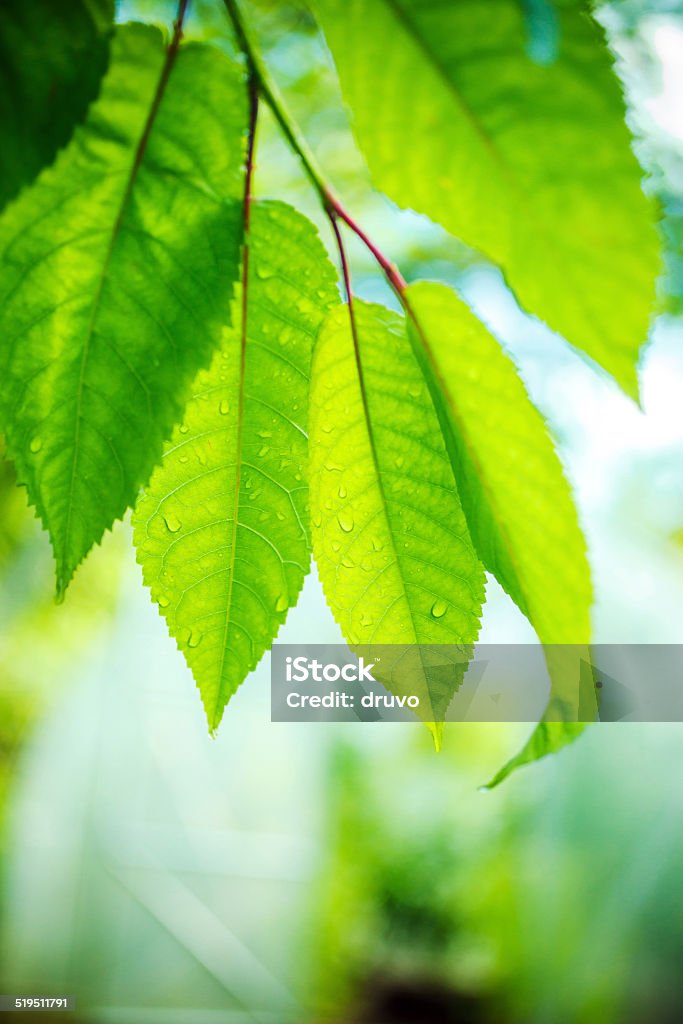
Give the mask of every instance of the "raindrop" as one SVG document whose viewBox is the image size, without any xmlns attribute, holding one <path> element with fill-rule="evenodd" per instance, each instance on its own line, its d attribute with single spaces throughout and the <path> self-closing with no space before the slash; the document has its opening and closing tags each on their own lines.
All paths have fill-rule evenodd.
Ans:
<svg viewBox="0 0 683 1024">
<path fill-rule="evenodd" d="M 43 443 L 41 437 L 35 437 L 31 440 L 29 448 L 31 453 L 36 454 L 41 450 Z"/>
<path fill-rule="evenodd" d="M 164 522 L 169 532 L 174 533 L 178 532 L 181 528 L 181 522 L 176 516 L 171 513 L 163 515 Z"/>
<path fill-rule="evenodd" d="M 227 415 L 230 410 L 229 402 L 226 400 L 222 400 L 219 405 L 219 413 L 222 415 Z"/>
<path fill-rule="evenodd" d="M 179 432 L 182 434 L 187 434 L 189 429 L 187 425 L 184 424 L 179 427 Z"/>
<path fill-rule="evenodd" d="M 346 488 L 342 485 L 341 485 L 338 490 L 338 495 L 340 499 L 343 499 L 347 497 L 347 492 Z"/>
<path fill-rule="evenodd" d="M 350 514 L 343 512 L 337 516 L 340 528 L 347 533 L 351 533 L 354 528 L 354 519 Z"/>
<path fill-rule="evenodd" d="M 189 636 L 187 642 L 189 648 L 194 648 L 198 647 L 202 640 L 202 634 L 199 630 L 195 628 L 190 630 Z"/>
<path fill-rule="evenodd" d="M 288 600 L 286 595 L 282 593 L 278 598 L 276 602 L 275 607 L 276 612 L 282 612 L 287 610 L 288 606 Z"/>
<path fill-rule="evenodd" d="M 164 595 L 160 595 L 157 599 L 158 604 L 161 608 L 165 608 L 169 606 L 170 602 L 168 596 Z"/>
<path fill-rule="evenodd" d="M 440 618 L 444 616 L 448 608 L 447 604 L 443 599 L 438 599 L 432 604 L 431 611 L 431 615 L 435 618 Z"/>
</svg>

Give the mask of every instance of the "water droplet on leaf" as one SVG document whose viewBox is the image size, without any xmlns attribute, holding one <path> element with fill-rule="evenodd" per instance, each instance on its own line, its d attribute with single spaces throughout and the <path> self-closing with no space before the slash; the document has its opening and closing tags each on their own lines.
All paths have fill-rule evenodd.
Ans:
<svg viewBox="0 0 683 1024">
<path fill-rule="evenodd" d="M 203 634 L 199 630 L 195 628 L 190 631 L 189 636 L 187 641 L 188 647 L 193 648 L 198 647 L 202 640 Z"/>
<path fill-rule="evenodd" d="M 174 533 L 178 532 L 181 528 L 181 522 L 176 516 L 171 513 L 163 515 L 164 522 L 169 532 Z"/>
<path fill-rule="evenodd" d="M 343 512 L 338 515 L 338 522 L 340 527 L 344 532 L 349 533 L 353 531 L 355 523 L 353 518 L 350 514 Z"/>
</svg>

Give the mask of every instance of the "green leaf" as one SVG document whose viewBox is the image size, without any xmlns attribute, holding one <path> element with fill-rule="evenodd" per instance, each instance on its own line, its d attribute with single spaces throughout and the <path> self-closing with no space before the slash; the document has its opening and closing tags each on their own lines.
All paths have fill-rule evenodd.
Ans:
<svg viewBox="0 0 683 1024">
<path fill-rule="evenodd" d="M 558 751 L 575 741 L 586 729 L 588 723 L 572 722 L 542 721 L 534 730 L 529 739 L 520 752 L 507 762 L 483 788 L 490 790 L 494 788 L 507 778 L 513 771 Z"/>
<path fill-rule="evenodd" d="M 326 311 L 338 298 L 335 273 L 313 226 L 288 205 L 265 201 L 252 206 L 247 294 L 247 328 L 242 379 L 241 329 L 227 330 L 211 367 L 198 375 L 182 425 L 178 427 L 134 514 L 135 541 L 144 577 L 195 677 L 212 731 L 219 725 L 226 703 L 272 643 L 290 607 L 295 604 L 310 562 L 306 483 L 308 386 L 312 343 Z"/>
<path fill-rule="evenodd" d="M 523 305 L 606 368 L 630 394 L 637 394 L 635 363 L 648 329 L 659 265 L 659 249 L 653 211 L 640 189 L 641 172 L 630 146 L 622 95 L 601 30 L 582 6 L 570 0 L 546 5 L 554 24 L 550 47 L 540 52 L 519 0 L 461 0 L 451 3 L 435 0 L 316 0 L 316 7 L 335 60 L 356 133 L 377 186 L 400 204 L 426 214 L 500 265 Z"/>
<path fill-rule="evenodd" d="M 0 150 L 0 208 L 39 173 L 68 141 L 75 126 L 83 120 L 89 105 L 96 97 L 108 60 L 109 38 L 114 11 L 114 0 L 3 0 L 0 22 L 0 123 L 2 127 L 2 146 Z"/>
<path fill-rule="evenodd" d="M 488 331 L 447 286 L 423 282 L 407 287 L 406 296 L 419 325 L 419 334 L 413 329 L 414 342 L 432 390 L 463 506 L 479 557 L 530 620 L 543 644 L 586 644 L 590 637 L 591 583 L 584 542 L 568 484 L 541 415 L 532 404 L 514 366 Z"/>
<path fill-rule="evenodd" d="M 406 297 L 420 328 L 412 331 L 416 349 L 432 389 L 469 527 L 480 558 L 529 619 L 545 648 L 552 689 L 544 718 L 521 753 L 498 774 L 494 785 L 517 767 L 568 743 L 583 727 L 575 718 L 595 719 L 597 713 L 592 688 L 589 701 L 581 687 L 581 664 L 591 660 L 585 645 L 590 641 L 591 582 L 584 542 L 568 484 L 541 415 L 531 403 L 514 366 L 493 337 L 451 290 L 440 284 L 418 283 L 407 288 Z"/>
<path fill-rule="evenodd" d="M 484 581 L 482 568 L 474 552 L 430 397 L 408 342 L 404 318 L 381 307 L 354 301 L 359 351 L 356 355 L 347 306 L 332 309 L 320 333 L 314 359 L 311 400 L 311 509 L 314 553 L 327 601 L 349 644 L 472 644 L 478 633 Z M 429 679 L 422 681 L 429 692 Z"/>
<path fill-rule="evenodd" d="M 196 44 L 166 52 L 159 30 L 135 24 L 118 30 L 102 95 L 59 159 L 8 209 L 0 224 L 0 405 L 10 453 L 53 542 L 59 594 L 63 593 L 79 561 L 135 499 L 161 455 L 163 443 L 182 414 L 188 388 L 198 369 L 209 362 L 228 317 L 230 297 L 239 266 L 244 127 L 247 119 L 243 72 L 216 49 Z"/>
</svg>

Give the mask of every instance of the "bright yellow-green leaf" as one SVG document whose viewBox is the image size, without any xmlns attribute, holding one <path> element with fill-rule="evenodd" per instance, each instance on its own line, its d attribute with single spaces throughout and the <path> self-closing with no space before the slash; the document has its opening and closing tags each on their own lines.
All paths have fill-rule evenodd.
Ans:
<svg viewBox="0 0 683 1024">
<path fill-rule="evenodd" d="M 586 723 L 576 722 L 561 722 L 544 720 L 535 728 L 527 742 L 519 753 L 509 760 L 505 764 L 486 785 L 485 789 L 493 789 L 502 782 L 514 771 L 519 768 L 534 762 L 550 754 L 555 753 L 576 740 L 586 728 Z"/>
<path fill-rule="evenodd" d="M 314 554 L 327 600 L 349 644 L 471 644 L 477 638 L 483 593 L 483 571 L 473 549 L 431 399 L 410 347 L 403 318 L 380 307 L 356 301 L 354 307 L 359 344 L 356 354 L 346 305 L 331 311 L 321 331 L 315 353 L 312 382 L 310 429 L 311 459 L 311 509 Z M 429 680 L 420 687 L 429 690 Z"/>
<path fill-rule="evenodd" d="M 421 283 L 408 287 L 406 295 L 419 327 L 412 335 L 437 405 L 449 454 L 475 546 L 483 562 L 527 616 L 545 647 L 552 691 L 545 717 L 519 756 L 503 768 L 492 784 L 496 784 L 515 768 L 565 744 L 582 730 L 575 719 L 582 714 L 591 722 L 596 714 L 594 695 L 582 702 L 581 663 L 591 658 L 584 646 L 590 639 L 591 582 L 585 548 L 570 490 L 542 417 L 530 401 L 515 368 L 488 331 L 450 289 L 440 284 Z"/>
<path fill-rule="evenodd" d="M 542 53 L 534 44 L 533 23 L 520 0 L 419 0 L 314 0 L 353 116 L 354 128 L 377 186 L 401 205 L 423 212 L 499 264 L 523 305 L 606 368 L 631 395 L 637 392 L 635 364 L 646 337 L 660 261 L 653 213 L 640 188 L 641 171 L 632 152 L 622 95 L 602 31 L 581 4 L 558 1 L 544 5 L 554 24 L 554 38 Z"/>
<path fill-rule="evenodd" d="M 525 613 L 544 644 L 581 644 L 589 642 L 591 589 L 585 546 L 568 484 L 541 415 L 532 404 L 514 366 L 495 339 L 450 288 L 440 284 L 420 283 L 408 287 L 406 295 L 421 330 L 413 333 L 440 415 L 446 444 L 473 539 L 481 560 Z"/>
<path fill-rule="evenodd" d="M 56 557 L 58 590 L 62 594 L 81 558 L 133 501 L 161 456 L 163 442 L 182 413 L 189 386 L 199 368 L 208 364 L 228 317 L 230 296 L 239 265 L 244 136 L 246 101 L 243 71 L 213 47 L 190 44 L 173 56 L 157 29 L 134 24 L 118 29 L 102 93 L 67 149 L 7 211 L 0 224 L 0 411 L 10 453 L 51 538 Z"/>
<path fill-rule="evenodd" d="M 145 580 L 197 681 L 211 730 L 217 728 L 227 702 L 272 643 L 291 606 L 295 604 L 310 563 L 306 478 L 308 389 L 312 342 L 327 309 L 338 299 L 334 270 L 312 225 L 291 208 L 278 202 L 253 204 L 250 238 L 246 347 L 242 353 L 240 326 L 227 331 L 210 369 L 200 372 L 194 385 L 194 394 L 134 515 L 135 541 Z"/>
</svg>

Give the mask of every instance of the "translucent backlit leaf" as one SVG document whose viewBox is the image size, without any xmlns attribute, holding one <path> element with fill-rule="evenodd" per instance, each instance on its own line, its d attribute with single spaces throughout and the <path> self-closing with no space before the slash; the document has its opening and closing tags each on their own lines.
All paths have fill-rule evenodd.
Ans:
<svg viewBox="0 0 683 1024">
<path fill-rule="evenodd" d="M 358 342 L 356 353 L 347 306 L 332 310 L 320 332 L 314 361 L 311 402 L 311 508 L 314 553 L 327 601 L 350 644 L 471 644 L 477 638 L 483 593 L 483 569 L 473 549 L 431 400 L 408 341 L 404 319 L 380 306 L 354 302 Z M 428 680 L 420 688 L 429 690 Z"/>
<path fill-rule="evenodd" d="M 653 211 L 640 188 L 641 171 L 632 152 L 621 90 L 602 31 L 582 4 L 560 0 L 543 5 L 549 20 L 540 35 L 526 5 L 515 0 L 419 0 L 314 0 L 353 116 L 353 125 L 377 186 L 401 205 L 423 212 L 499 264 L 523 305 L 606 368 L 631 395 L 637 392 L 635 368 L 639 349 L 646 339 L 659 265 L 658 242 Z"/>
<path fill-rule="evenodd" d="M 272 643 L 291 606 L 295 604 L 310 562 L 306 478 L 307 441 L 306 434 L 310 361 L 314 338 L 327 309 L 338 299 L 334 270 L 312 225 L 292 209 L 280 203 L 254 203 L 249 240 L 248 314 L 243 366 L 240 325 L 228 330 L 210 368 L 199 373 L 181 425 L 177 428 L 134 514 L 135 540 L 144 578 L 197 681 L 211 730 L 217 728 L 227 702 Z"/>
<path fill-rule="evenodd" d="M 422 282 L 409 286 L 406 295 L 421 329 L 412 333 L 439 411 L 447 448 L 474 543 L 486 568 L 494 575 L 527 616 L 544 644 L 580 644 L 589 642 L 591 586 L 584 542 L 570 490 L 544 421 L 531 402 L 511 360 L 485 328 L 451 289 L 443 285 Z"/>
<path fill-rule="evenodd" d="M 580 730 L 577 721 L 562 721 L 587 714 L 587 721 L 595 720 L 595 702 L 582 704 L 581 663 L 591 659 L 584 647 L 590 640 L 591 582 L 585 547 L 571 493 L 542 417 L 532 404 L 512 362 L 481 323 L 448 287 L 439 284 L 419 283 L 408 287 L 406 296 L 419 328 L 413 330 L 415 350 L 429 380 L 444 432 L 445 441 L 475 546 L 485 566 L 498 580 L 529 619 L 546 649 L 551 689 L 546 717 L 555 720 L 541 723 L 522 753 L 502 771 L 496 782 L 518 766 L 550 751 L 548 740 L 563 746 Z"/>
</svg>

